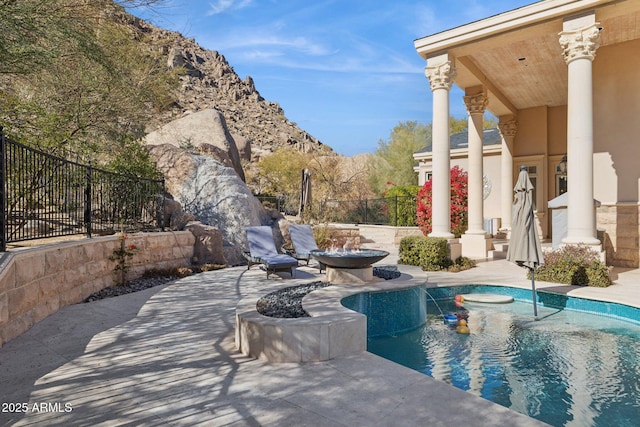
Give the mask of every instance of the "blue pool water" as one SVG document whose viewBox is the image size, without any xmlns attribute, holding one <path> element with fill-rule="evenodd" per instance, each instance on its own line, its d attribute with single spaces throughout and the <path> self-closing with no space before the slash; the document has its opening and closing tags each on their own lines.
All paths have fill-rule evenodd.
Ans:
<svg viewBox="0 0 640 427">
<path fill-rule="evenodd" d="M 342 305 L 368 315 L 369 351 L 462 389 L 555 426 L 640 426 L 640 325 L 640 310 L 617 304 L 603 303 L 544 293 L 538 297 L 539 322 L 533 319 L 530 291 L 501 287 L 466 286 L 461 288 L 441 288 L 428 290 L 437 302 L 439 309 L 421 288 L 398 291 L 355 295 L 344 300 Z M 509 304 L 487 304 L 465 303 L 463 307 L 469 311 L 469 335 L 456 334 L 455 329 L 444 324 L 439 308 L 446 314 L 457 310 L 453 301 L 455 294 L 472 292 L 502 293 L 514 296 L 516 302 Z M 598 309 L 599 315 L 587 312 Z M 625 315 L 632 316 L 630 321 L 624 320 Z"/>
</svg>

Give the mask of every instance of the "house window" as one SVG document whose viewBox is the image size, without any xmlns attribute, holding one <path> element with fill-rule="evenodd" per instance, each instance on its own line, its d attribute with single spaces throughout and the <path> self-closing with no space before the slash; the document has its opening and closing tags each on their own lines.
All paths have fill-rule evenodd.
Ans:
<svg viewBox="0 0 640 427">
<path fill-rule="evenodd" d="M 565 155 L 555 167 L 555 197 L 559 196 L 567 192 L 567 159 Z"/>
<path fill-rule="evenodd" d="M 429 182 L 427 181 L 431 180 L 432 176 L 432 172 L 426 172 L 425 175 L 425 182 Z"/>
</svg>

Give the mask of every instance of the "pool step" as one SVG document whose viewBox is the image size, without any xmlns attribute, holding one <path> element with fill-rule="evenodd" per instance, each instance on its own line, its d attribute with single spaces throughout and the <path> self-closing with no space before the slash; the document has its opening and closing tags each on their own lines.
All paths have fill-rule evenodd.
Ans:
<svg viewBox="0 0 640 427">
<path fill-rule="evenodd" d="M 488 259 L 506 259 L 509 244 L 508 240 L 494 240 L 493 245 L 493 250 L 488 251 Z"/>
</svg>

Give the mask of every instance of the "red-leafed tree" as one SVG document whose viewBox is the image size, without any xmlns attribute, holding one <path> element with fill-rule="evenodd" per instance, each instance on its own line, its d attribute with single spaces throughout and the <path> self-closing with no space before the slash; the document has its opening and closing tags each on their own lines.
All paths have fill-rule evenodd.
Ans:
<svg viewBox="0 0 640 427">
<path fill-rule="evenodd" d="M 450 206 L 451 224 L 451 231 L 456 237 L 460 237 L 467 229 L 468 220 L 467 216 L 468 182 L 468 173 L 455 165 L 451 170 L 450 176 L 451 178 L 451 202 Z M 418 193 L 417 208 L 417 221 L 422 233 L 426 235 L 432 232 L 432 179 L 426 182 Z"/>
</svg>

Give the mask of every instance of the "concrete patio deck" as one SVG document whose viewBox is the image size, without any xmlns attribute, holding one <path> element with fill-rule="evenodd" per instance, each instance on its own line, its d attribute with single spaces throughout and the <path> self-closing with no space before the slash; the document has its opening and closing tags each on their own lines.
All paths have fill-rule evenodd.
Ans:
<svg viewBox="0 0 640 427">
<path fill-rule="evenodd" d="M 121 425 L 292 426 L 450 426 L 454 425 L 517 426 L 544 425 L 537 421 L 366 352 L 350 357 L 325 362 L 273 364 L 241 356 L 234 346 L 234 319 L 236 303 L 248 295 L 315 280 L 317 269 L 301 267 L 293 280 L 287 274 L 267 276 L 262 270 L 237 267 L 194 275 L 170 284 L 115 298 L 66 307 L 0 348 L 0 425 L 33 426 Z M 428 273 L 429 281 L 440 283 L 506 283 L 519 286 L 531 286 L 522 269 L 505 261 L 492 261 L 461 273 Z M 616 285 L 606 289 L 565 287 L 569 294 L 617 301 L 640 306 L 640 272 L 634 270 L 615 273 Z M 402 266 L 401 270 L 417 279 L 428 276 L 418 268 Z M 538 287 L 558 286 L 539 282 Z"/>
</svg>

